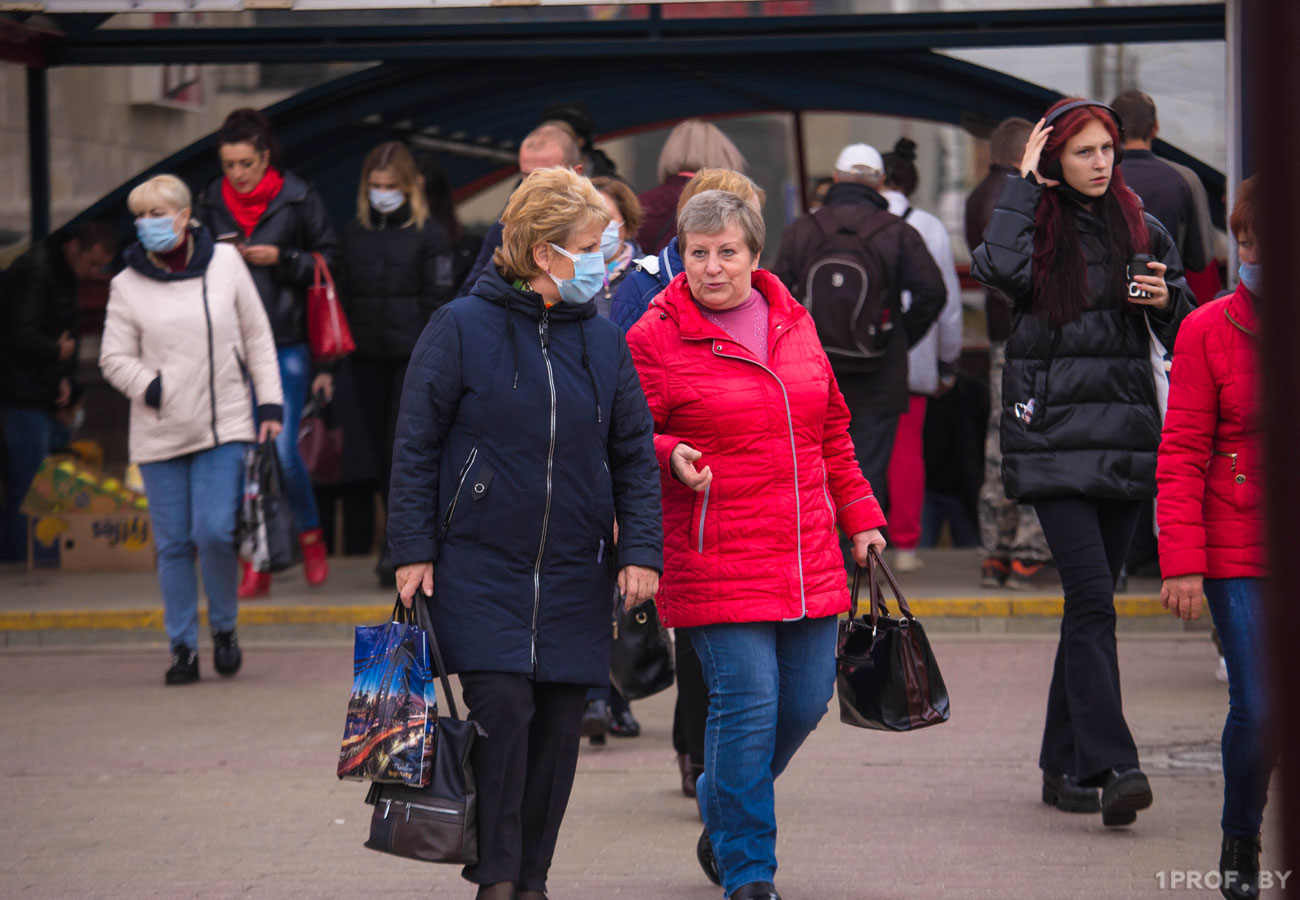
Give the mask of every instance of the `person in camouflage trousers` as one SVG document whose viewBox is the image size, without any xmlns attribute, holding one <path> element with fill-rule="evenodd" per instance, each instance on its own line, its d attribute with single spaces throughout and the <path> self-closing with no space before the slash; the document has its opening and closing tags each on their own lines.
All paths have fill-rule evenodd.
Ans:
<svg viewBox="0 0 1300 900">
<path fill-rule="evenodd" d="M 986 435 L 984 480 L 979 493 L 978 514 L 984 555 L 981 584 L 985 588 L 1005 587 L 1015 590 L 1026 590 L 1055 583 L 1055 575 L 1050 568 L 1050 552 L 1032 505 L 1017 503 L 1006 496 L 1001 473 L 1000 423 L 1002 411 L 1002 373 L 1005 362 L 1005 343 L 999 342 L 990 346 L 990 416 Z"/>
</svg>

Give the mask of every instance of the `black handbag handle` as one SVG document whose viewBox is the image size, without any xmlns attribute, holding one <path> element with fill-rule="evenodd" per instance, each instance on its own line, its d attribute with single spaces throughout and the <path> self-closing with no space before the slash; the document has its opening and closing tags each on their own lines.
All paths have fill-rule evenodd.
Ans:
<svg viewBox="0 0 1300 900">
<path fill-rule="evenodd" d="M 877 578 L 877 572 L 882 573 L 899 606 L 902 616 L 910 622 L 915 618 L 911 611 L 898 581 L 874 545 L 868 548 L 868 566 L 864 568 L 868 572 L 870 599 L 870 621 L 874 630 L 877 626 L 880 613 L 888 617 L 889 611 Z M 863 567 L 856 565 L 851 590 L 851 620 L 857 619 L 857 599 Z"/>
<path fill-rule="evenodd" d="M 395 603 L 393 621 L 401 623 L 409 623 L 417 625 L 426 634 L 433 663 L 443 691 L 451 718 L 459 720 L 459 714 L 433 627 L 427 605 L 429 596 L 420 592 L 412 599 L 412 606 L 408 608 L 402 602 L 400 594 Z"/>
</svg>

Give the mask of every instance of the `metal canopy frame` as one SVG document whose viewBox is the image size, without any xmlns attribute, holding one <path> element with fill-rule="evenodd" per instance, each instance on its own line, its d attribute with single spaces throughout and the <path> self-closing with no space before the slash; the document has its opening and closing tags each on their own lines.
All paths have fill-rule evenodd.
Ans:
<svg viewBox="0 0 1300 900">
<path fill-rule="evenodd" d="M 251 26 L 238 28 L 100 29 L 109 16 L 87 14 L 52 16 L 61 34 L 11 21 L 0 26 L 0 57 L 28 65 L 30 144 L 36 164 L 31 167 L 33 241 L 48 232 L 48 120 L 44 109 L 44 67 L 274 61 L 372 61 L 384 63 L 300 93 L 267 111 L 298 169 L 325 186 L 338 177 L 351 182 L 358 155 L 376 141 L 405 133 L 499 148 L 521 138 L 542 105 L 557 97 L 584 97 L 606 134 L 634 130 L 695 115 L 825 110 L 887 113 L 961 124 L 1013 115 L 1035 116 L 1058 95 L 1009 76 L 931 52 L 938 48 L 1223 40 L 1225 33 L 1224 3 L 1186 3 L 1173 5 L 713 19 L 664 19 L 655 5 L 648 19 L 477 24 Z M 477 159 L 456 157 L 450 173 L 455 186 L 487 183 L 510 172 L 487 153 Z M 186 148 L 149 171 L 174 171 L 195 183 L 208 168 L 210 137 Z M 1222 174 L 1175 150 L 1168 155 L 1197 169 L 1215 199 L 1222 195 Z M 121 202 L 120 188 L 77 218 L 105 213 Z M 602 66 L 619 73 L 616 85 L 594 84 L 590 73 Z"/>
</svg>

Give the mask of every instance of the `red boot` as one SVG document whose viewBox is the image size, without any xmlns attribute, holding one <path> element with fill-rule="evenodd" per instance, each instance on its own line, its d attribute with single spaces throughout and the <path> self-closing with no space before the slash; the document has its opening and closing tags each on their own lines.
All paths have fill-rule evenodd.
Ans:
<svg viewBox="0 0 1300 900">
<path fill-rule="evenodd" d="M 305 578 L 309 585 L 318 586 L 324 583 L 327 578 L 329 569 L 327 557 L 327 550 L 323 536 L 323 531 L 319 528 L 299 533 Z"/>
<path fill-rule="evenodd" d="M 243 600 L 261 599 L 268 596 L 271 588 L 271 573 L 259 573 L 254 570 L 251 563 L 245 560 L 241 560 L 241 580 L 237 593 L 238 599 Z"/>
</svg>

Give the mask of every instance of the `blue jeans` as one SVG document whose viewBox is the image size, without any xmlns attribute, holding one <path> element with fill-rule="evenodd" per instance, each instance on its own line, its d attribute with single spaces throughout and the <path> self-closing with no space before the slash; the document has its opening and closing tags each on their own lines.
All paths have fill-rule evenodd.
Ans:
<svg viewBox="0 0 1300 900">
<path fill-rule="evenodd" d="M 1222 829 L 1225 834 L 1236 837 L 1259 835 L 1274 758 L 1268 752 L 1265 733 L 1268 704 L 1262 645 L 1264 637 L 1262 579 L 1244 577 L 1229 579 L 1205 579 L 1204 587 L 1213 621 L 1219 632 L 1229 677 L 1229 711 L 1222 736 L 1222 754 L 1225 785 Z"/>
<path fill-rule="evenodd" d="M 275 441 L 296 523 L 299 533 L 319 528 L 319 517 L 310 476 L 298 448 L 299 431 L 302 414 L 307 401 L 311 380 L 310 352 L 306 344 L 277 347 L 277 351 L 283 395 L 283 430 Z"/>
<path fill-rule="evenodd" d="M 213 632 L 233 630 L 236 626 L 238 566 L 235 528 L 242 487 L 242 462 L 246 443 L 231 442 L 197 453 L 140 466 L 146 490 L 156 546 L 159 582 L 163 597 L 165 628 L 171 647 L 182 644 L 194 650 L 198 645 L 198 586 L 194 560 L 196 548 L 208 601 L 209 625 Z"/>
<path fill-rule="evenodd" d="M 751 882 L 772 881 L 776 872 L 774 782 L 826 712 L 835 686 L 836 616 L 788 622 L 729 623 L 686 628 L 699 658 L 710 695 L 705 741 L 705 772 L 697 784 L 698 799 L 727 894 Z"/>
<path fill-rule="evenodd" d="M 0 407 L 6 451 L 6 462 L 4 474 L 3 519 L 0 523 L 0 561 L 25 561 L 27 554 L 28 517 L 19 511 L 27 492 L 44 459 L 50 452 L 53 418 L 47 411 L 17 407 Z"/>
</svg>

